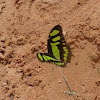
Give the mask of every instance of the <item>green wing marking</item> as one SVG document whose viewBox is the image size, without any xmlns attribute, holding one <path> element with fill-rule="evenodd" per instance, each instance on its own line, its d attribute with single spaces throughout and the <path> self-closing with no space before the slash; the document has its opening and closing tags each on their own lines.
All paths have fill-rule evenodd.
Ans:
<svg viewBox="0 0 100 100">
<path fill-rule="evenodd" d="M 48 38 L 47 49 L 48 49 L 48 53 L 38 53 L 37 56 L 39 59 L 39 60 L 43 61 L 52 62 L 56 64 L 57 65 L 62 66 L 66 65 L 67 59 L 68 61 L 70 51 L 69 48 L 66 43 L 64 37 L 62 33 L 62 29 L 60 25 L 56 25 L 51 31 Z"/>
</svg>

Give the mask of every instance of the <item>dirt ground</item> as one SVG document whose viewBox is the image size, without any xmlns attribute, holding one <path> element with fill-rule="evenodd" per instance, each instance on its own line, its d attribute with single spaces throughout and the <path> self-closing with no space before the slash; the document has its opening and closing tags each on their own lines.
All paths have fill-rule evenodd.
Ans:
<svg viewBox="0 0 100 100">
<path fill-rule="evenodd" d="M 63 91 L 69 91 L 65 83 L 59 70 L 62 70 L 67 81 L 73 91 L 77 92 L 75 96 L 75 100 L 100 100 L 100 0 L 0 0 L 0 100 L 74 100 L 73 96 L 64 93 Z M 61 25 L 65 35 L 65 39 L 67 43 L 70 47 L 73 55 L 71 58 L 71 62 L 67 63 L 66 67 L 60 67 L 54 64 L 46 62 L 40 62 L 37 58 L 36 54 L 39 52 L 47 52 L 47 42 L 48 36 L 52 28 L 57 24 Z"/>
</svg>

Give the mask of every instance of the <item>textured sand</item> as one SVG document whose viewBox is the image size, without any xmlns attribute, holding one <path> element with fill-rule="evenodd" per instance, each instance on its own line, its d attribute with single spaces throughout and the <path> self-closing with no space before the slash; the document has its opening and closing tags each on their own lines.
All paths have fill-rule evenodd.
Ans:
<svg viewBox="0 0 100 100">
<path fill-rule="evenodd" d="M 62 90 L 69 91 L 62 77 L 60 72 L 57 70 L 63 70 L 65 76 L 70 86 L 73 91 L 77 92 L 77 95 L 75 96 L 76 100 L 100 100 L 100 0 L 0 0 L 0 100 L 74 100 L 73 97 L 63 93 Z M 71 58 L 71 62 L 67 64 L 64 68 L 57 66 L 51 63 L 41 62 L 37 59 L 36 54 L 39 52 L 47 52 L 47 39 L 50 31 L 56 24 L 60 24 L 62 26 L 66 41 L 70 47 L 73 54 Z"/>
</svg>

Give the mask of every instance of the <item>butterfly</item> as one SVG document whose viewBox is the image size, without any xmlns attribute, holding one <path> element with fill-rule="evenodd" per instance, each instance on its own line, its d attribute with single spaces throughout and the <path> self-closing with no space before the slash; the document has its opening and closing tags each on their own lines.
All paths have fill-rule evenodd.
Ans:
<svg viewBox="0 0 100 100">
<path fill-rule="evenodd" d="M 51 31 L 48 38 L 47 43 L 47 45 L 48 53 L 37 53 L 37 56 L 40 61 L 52 62 L 56 64 L 57 65 L 61 66 L 65 66 L 67 61 L 69 60 L 69 56 L 70 52 L 69 47 L 66 43 L 63 35 L 61 26 L 60 25 L 56 25 Z"/>
</svg>

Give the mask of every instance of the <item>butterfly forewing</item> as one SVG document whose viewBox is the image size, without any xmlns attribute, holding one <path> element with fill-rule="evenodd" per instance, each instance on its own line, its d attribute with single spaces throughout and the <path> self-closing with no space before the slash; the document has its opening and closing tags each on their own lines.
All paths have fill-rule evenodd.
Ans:
<svg viewBox="0 0 100 100">
<path fill-rule="evenodd" d="M 48 48 L 48 53 L 50 53 L 56 57 L 54 58 L 56 58 L 61 62 L 62 62 L 66 63 L 68 54 L 68 51 L 67 46 L 62 33 L 62 29 L 60 25 L 55 26 L 52 30 L 51 30 L 48 41 L 48 46 L 47 44 Z"/>
</svg>

